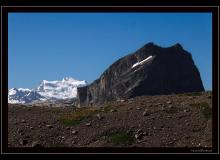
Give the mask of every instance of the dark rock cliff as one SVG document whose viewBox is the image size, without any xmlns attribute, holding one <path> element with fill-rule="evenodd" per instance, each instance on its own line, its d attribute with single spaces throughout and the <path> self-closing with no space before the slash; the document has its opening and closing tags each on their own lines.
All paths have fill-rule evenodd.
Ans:
<svg viewBox="0 0 220 160">
<path fill-rule="evenodd" d="M 132 54 L 126 56 L 121 58 L 111 65 L 101 76 L 90 85 L 85 87 L 81 87 L 77 89 L 77 106 L 86 106 L 96 104 L 100 104 L 110 100 L 125 99 L 143 95 L 156 95 L 178 93 L 191 92 L 195 92 L 204 91 L 204 88 L 200 76 L 199 72 L 193 61 L 191 54 L 184 50 L 180 44 L 175 45 L 167 48 L 163 48 L 156 45 L 152 43 L 149 43 L 144 46 Z"/>
</svg>

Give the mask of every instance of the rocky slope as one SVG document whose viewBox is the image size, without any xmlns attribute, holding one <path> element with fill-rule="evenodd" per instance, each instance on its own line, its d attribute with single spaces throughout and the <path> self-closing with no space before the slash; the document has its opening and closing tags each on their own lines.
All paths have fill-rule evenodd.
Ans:
<svg viewBox="0 0 220 160">
<path fill-rule="evenodd" d="M 152 43 L 149 43 L 144 46 L 135 52 L 124 57 L 123 57 L 114 63 L 96 80 L 88 86 L 84 87 L 79 87 L 77 90 L 78 106 L 86 106 L 96 104 L 101 104 L 108 101 L 119 99 L 125 99 L 145 95 L 153 95 L 166 94 L 179 93 L 194 92 L 205 91 L 200 77 L 200 74 L 192 59 L 191 54 L 184 50 L 180 44 L 175 45 L 167 48 L 163 48 L 156 45 Z"/>
<path fill-rule="evenodd" d="M 132 98 L 127 100 L 113 101 L 103 104 L 100 106 L 78 108 L 69 106 L 65 107 L 35 106 L 16 104 L 9 104 L 8 109 L 8 146 L 11 147 L 147 147 L 212 147 L 212 92 L 199 92 L 197 93 L 175 94 L 169 95 L 147 96 L 143 96 Z"/>
</svg>

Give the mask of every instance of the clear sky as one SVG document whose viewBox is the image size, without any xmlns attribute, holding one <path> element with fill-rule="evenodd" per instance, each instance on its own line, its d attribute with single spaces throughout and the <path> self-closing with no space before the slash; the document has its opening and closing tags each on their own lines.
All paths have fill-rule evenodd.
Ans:
<svg viewBox="0 0 220 160">
<path fill-rule="evenodd" d="M 9 74 L 9 88 L 15 87 L 28 88 L 34 88 L 43 80 L 60 80 L 64 77 L 70 76 L 78 80 L 87 80 L 89 83 L 98 78 L 105 69 L 119 58 L 135 51 L 148 42 L 152 42 L 163 47 L 167 47 L 178 43 L 182 44 L 183 48 L 191 53 L 194 61 L 199 70 L 204 86 L 206 90 L 212 90 L 212 13 L 9 13 L 8 30 L 9 54 L 8 52 L 9 64 L 8 68 Z"/>
</svg>

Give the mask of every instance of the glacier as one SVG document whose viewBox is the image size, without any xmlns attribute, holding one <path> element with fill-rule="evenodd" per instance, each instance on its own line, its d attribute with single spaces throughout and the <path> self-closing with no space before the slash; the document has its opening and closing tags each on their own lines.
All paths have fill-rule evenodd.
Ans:
<svg viewBox="0 0 220 160">
<path fill-rule="evenodd" d="M 145 59 L 132 65 L 131 69 L 132 68 L 134 68 L 147 62 L 153 58 L 153 56 L 150 56 Z"/>
<path fill-rule="evenodd" d="M 21 88 L 11 88 L 8 92 L 8 103 L 22 103 L 20 104 L 31 103 L 41 101 L 49 101 L 60 100 L 76 98 L 77 94 L 77 87 L 82 87 L 88 85 L 88 82 L 84 80 L 82 81 L 77 80 L 71 77 L 66 77 L 59 81 L 51 81 L 43 80 L 37 87 L 33 89 Z"/>
</svg>

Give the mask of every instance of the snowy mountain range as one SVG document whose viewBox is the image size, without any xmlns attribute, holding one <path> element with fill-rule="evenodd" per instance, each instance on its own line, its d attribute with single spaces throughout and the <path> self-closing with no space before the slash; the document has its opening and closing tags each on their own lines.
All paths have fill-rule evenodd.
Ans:
<svg viewBox="0 0 220 160">
<path fill-rule="evenodd" d="M 30 103 L 42 101 L 52 101 L 68 99 L 76 98 L 77 94 L 77 87 L 81 87 L 89 84 L 84 80 L 82 81 L 76 80 L 70 77 L 66 77 L 59 81 L 51 81 L 43 80 L 40 84 L 40 85 L 33 89 L 13 88 L 9 90 L 8 95 L 8 103 L 22 103 L 22 104 L 26 103 Z"/>
</svg>

